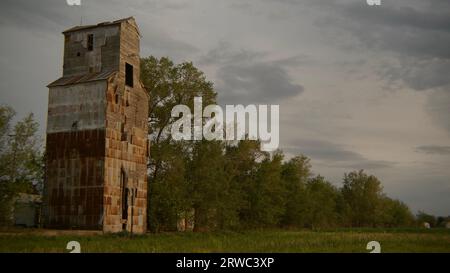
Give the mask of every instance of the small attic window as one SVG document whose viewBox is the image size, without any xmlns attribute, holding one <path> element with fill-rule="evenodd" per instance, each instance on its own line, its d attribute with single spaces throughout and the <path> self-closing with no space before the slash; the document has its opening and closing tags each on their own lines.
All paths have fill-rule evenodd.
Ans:
<svg viewBox="0 0 450 273">
<path fill-rule="evenodd" d="M 92 34 L 88 34 L 87 39 L 88 37 L 87 43 L 87 47 L 88 51 L 93 51 L 94 45 L 94 35 Z"/>
<path fill-rule="evenodd" d="M 130 87 L 133 87 L 133 66 L 127 63 L 125 65 L 125 84 Z"/>
</svg>

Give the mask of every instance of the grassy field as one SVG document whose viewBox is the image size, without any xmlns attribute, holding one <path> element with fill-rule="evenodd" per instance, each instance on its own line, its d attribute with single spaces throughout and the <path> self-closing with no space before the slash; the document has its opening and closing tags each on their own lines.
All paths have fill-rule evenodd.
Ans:
<svg viewBox="0 0 450 273">
<path fill-rule="evenodd" d="M 351 230 L 316 231 L 303 230 L 299 231 L 272 230 L 237 232 L 197 233 L 171 233 L 149 234 L 130 237 L 126 235 L 105 235 L 89 232 L 74 232 L 17 230 L 0 232 L 0 252 L 67 252 L 66 245 L 70 240 L 80 241 L 82 252 L 198 252 L 202 253 L 213 252 L 293 252 L 297 253 L 308 252 L 370 252 L 365 248 L 369 241 L 380 241 L 382 252 L 445 252 L 450 253 L 450 230 L 440 229 L 429 230 L 419 229 L 353 229 Z"/>
</svg>

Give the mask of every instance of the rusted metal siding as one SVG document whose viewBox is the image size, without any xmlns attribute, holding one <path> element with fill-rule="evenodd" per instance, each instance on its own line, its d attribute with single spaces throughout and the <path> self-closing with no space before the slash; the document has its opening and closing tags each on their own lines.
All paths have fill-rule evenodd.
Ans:
<svg viewBox="0 0 450 273">
<path fill-rule="evenodd" d="M 104 159 L 105 129 L 98 129 L 96 130 L 88 130 L 69 132 L 60 132 L 47 134 L 47 169 L 46 180 L 47 206 L 46 210 L 47 216 L 46 227 L 58 228 L 102 229 L 104 173 Z"/>
</svg>

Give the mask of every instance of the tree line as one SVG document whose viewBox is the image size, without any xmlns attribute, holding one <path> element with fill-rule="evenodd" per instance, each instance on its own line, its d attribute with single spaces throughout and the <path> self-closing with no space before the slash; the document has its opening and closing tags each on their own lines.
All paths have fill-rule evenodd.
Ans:
<svg viewBox="0 0 450 273">
<path fill-rule="evenodd" d="M 195 231 L 270 227 L 303 228 L 358 227 L 388 227 L 411 226 L 416 220 L 407 205 L 400 201 L 389 198 L 383 191 L 381 183 L 378 178 L 361 170 L 349 172 L 343 176 L 342 186 L 338 188 L 321 176 L 312 174 L 310 159 L 302 154 L 288 160 L 280 150 L 271 154 L 260 151 L 260 142 L 248 140 L 238 142 L 222 141 L 173 141 L 169 135 L 170 127 L 174 120 L 171 116 L 171 109 L 178 104 L 188 105 L 192 110 L 194 97 L 203 96 L 204 105 L 217 104 L 217 95 L 211 82 L 207 81 L 204 74 L 190 62 L 175 64 L 168 58 L 156 58 L 152 56 L 141 60 L 141 79 L 151 96 L 149 117 L 151 145 L 151 155 L 149 167 L 148 216 L 149 228 L 154 231 L 176 230 L 180 220 L 191 222 Z"/>
</svg>

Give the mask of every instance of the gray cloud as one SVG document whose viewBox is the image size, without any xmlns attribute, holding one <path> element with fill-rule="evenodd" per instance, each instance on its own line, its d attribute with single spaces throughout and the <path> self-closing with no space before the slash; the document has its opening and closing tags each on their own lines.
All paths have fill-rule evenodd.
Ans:
<svg viewBox="0 0 450 273">
<path fill-rule="evenodd" d="M 296 67 L 316 64 L 317 62 L 313 60 L 310 56 L 304 55 L 297 55 L 287 58 L 285 58 L 273 61 L 273 64 L 284 67 Z"/>
<path fill-rule="evenodd" d="M 446 146 L 430 145 L 426 145 L 424 146 L 420 146 L 416 148 L 416 151 L 423 153 L 441 155 L 450 155 L 450 146 Z"/>
<path fill-rule="evenodd" d="M 252 62 L 260 58 L 263 58 L 267 56 L 267 53 L 261 52 L 252 51 L 245 49 L 241 49 L 239 50 L 233 49 L 231 44 L 227 42 L 221 41 L 216 47 L 210 50 L 204 55 L 199 58 L 199 63 L 205 65 L 233 65 Z"/>
<path fill-rule="evenodd" d="M 82 22 L 83 25 L 94 24 L 105 21 L 110 21 L 130 16 L 135 16 L 139 24 L 143 39 L 146 43 L 143 47 L 143 53 L 151 52 L 151 54 L 158 56 L 170 56 L 174 59 L 179 60 L 191 58 L 198 50 L 195 46 L 185 41 L 180 41 L 168 32 L 163 30 L 159 27 L 154 15 L 171 12 L 184 9 L 190 6 L 187 2 L 177 1 L 172 0 L 163 2 L 152 0 L 139 0 L 129 4 L 119 0 L 110 0 L 82 1 L 82 6 L 68 6 L 64 0 L 42 0 L 38 1 L 16 0 L 5 0 L 0 11 L 0 21 L 3 26 L 11 26 L 24 28 L 34 32 L 38 32 L 47 34 L 58 35 L 63 31 Z M 145 7 L 143 10 L 138 7 Z"/>
<path fill-rule="evenodd" d="M 16 0 L 6 0 L 2 2 L 2 9 L 0 9 L 0 21 L 3 26 L 10 25 L 26 28 L 35 31 L 43 32 L 48 31 L 62 31 L 66 23 L 69 21 L 80 23 L 80 18 L 75 11 L 76 8 L 68 6 L 65 1 L 51 0 L 36 1 Z"/>
<path fill-rule="evenodd" d="M 362 170 L 360 169 L 369 170 L 376 170 L 394 167 L 395 163 L 393 162 L 382 160 L 366 160 L 368 159 L 358 162 L 345 163 L 337 164 L 328 164 L 328 166 L 332 167 L 336 167 L 348 169 L 353 170 Z"/>
<path fill-rule="evenodd" d="M 381 50 L 390 51 L 397 54 L 397 57 L 406 62 L 400 69 L 409 69 L 412 63 L 422 61 L 416 64 L 415 71 L 427 74 L 431 71 L 440 73 L 433 78 L 425 78 L 424 83 L 411 82 L 411 72 L 401 73 L 414 89 L 424 89 L 428 86 L 433 87 L 443 80 L 439 77 L 448 67 L 448 63 L 443 61 L 450 59 L 450 50 L 448 46 L 450 42 L 450 6 L 438 9 L 433 4 L 444 6 L 441 0 L 431 0 L 427 9 L 418 10 L 406 1 L 386 2 L 378 8 L 368 8 L 359 1 L 342 4 L 331 1 L 327 4 L 321 0 L 321 8 L 328 6 L 336 16 L 318 20 L 321 24 L 330 23 L 329 26 L 341 28 L 351 32 L 364 46 L 373 50 Z M 423 71 L 419 71 L 421 67 L 425 67 Z"/>
<path fill-rule="evenodd" d="M 304 89 L 303 86 L 294 83 L 284 68 L 271 63 L 255 63 L 246 65 L 227 65 L 218 69 L 218 76 L 221 83 L 218 87 L 224 103 L 273 103 L 285 98 L 293 97 L 302 93 Z"/>
<path fill-rule="evenodd" d="M 428 97 L 425 108 L 432 118 L 434 122 L 446 130 L 450 134 L 450 87 L 448 87 L 441 89 L 431 91 L 433 92 Z"/>
<path fill-rule="evenodd" d="M 401 80 L 411 88 L 418 91 L 427 90 L 435 88 L 442 88 L 445 90 L 450 90 L 447 85 L 450 85 L 450 78 L 448 74 L 450 71 L 450 59 L 438 59 L 436 58 L 424 60 L 420 59 L 408 58 L 400 61 L 400 64 L 396 65 L 390 65 L 379 69 L 378 72 L 386 79 L 390 82 L 394 83 L 397 81 Z"/>
<path fill-rule="evenodd" d="M 383 62 L 378 70 L 383 78 L 391 82 L 401 81 L 411 88 L 417 90 L 425 90 L 446 85 L 449 83 L 448 71 L 450 71 L 450 16 L 450 2 L 445 0 L 430 0 L 426 1 L 408 0 L 384 1 L 380 7 L 368 7 L 365 1 L 356 0 L 350 1 L 324 0 L 299 1 L 291 0 L 280 0 L 276 2 L 264 1 L 268 4 L 278 3 L 289 8 L 281 18 L 288 18 L 297 11 L 308 10 L 315 13 L 314 24 L 320 29 L 332 29 L 334 33 L 327 38 L 344 50 L 351 51 L 376 51 L 390 54 L 391 62 Z M 350 33 L 357 42 L 341 39 L 344 33 Z M 396 59 L 396 63 L 391 61 Z"/>
<path fill-rule="evenodd" d="M 432 0 L 428 1 L 431 6 L 418 10 L 415 6 L 420 7 L 420 4 L 414 4 L 414 1 L 406 1 L 386 2 L 379 7 L 370 9 L 359 1 L 337 4 L 337 2 L 330 1 L 334 7 L 339 9 L 349 18 L 362 22 L 367 22 L 367 26 L 380 25 L 385 25 L 391 27 L 400 28 L 404 27 L 411 28 L 438 31 L 450 32 L 450 19 L 448 16 L 448 12 L 450 7 L 438 9 L 432 4 L 441 1 Z"/>
<path fill-rule="evenodd" d="M 239 50 L 233 49 L 229 43 L 221 42 L 217 47 L 212 49 L 206 54 L 200 57 L 199 63 L 205 65 L 212 65 L 217 67 L 217 72 L 216 74 L 218 81 L 217 87 L 219 91 L 219 96 L 222 103 L 237 103 L 241 104 L 254 103 L 273 103 L 283 99 L 296 96 L 305 91 L 303 86 L 294 82 L 288 72 L 287 67 L 296 66 L 308 61 L 308 58 L 304 56 L 295 56 L 288 58 L 269 60 L 269 53 L 253 51 L 243 49 Z"/>
<path fill-rule="evenodd" d="M 329 161 L 355 161 L 364 160 L 364 157 L 357 153 L 346 149 L 341 146 L 327 141 L 313 140 L 299 140 L 295 142 L 295 146 L 288 146 L 287 151 L 291 152 L 300 153 L 304 154 L 318 160 Z"/>
<path fill-rule="evenodd" d="M 384 1 L 380 7 L 368 9 L 363 0 L 348 2 L 319 0 L 314 2 L 315 6 L 325 12 L 325 16 L 317 18 L 316 23 L 322 27 L 336 29 L 338 34 L 343 31 L 350 34 L 357 39 L 359 46 L 354 43 L 348 48 L 355 51 L 355 47 L 361 50 L 369 50 L 385 55 L 377 66 L 376 73 L 389 85 L 391 90 L 395 90 L 402 85 L 417 91 L 428 91 L 427 109 L 435 122 L 444 128 L 450 133 L 450 109 L 448 102 L 450 102 L 450 15 L 450 2 L 442 0 L 416 1 Z M 283 1 L 291 4 L 291 1 Z"/>
<path fill-rule="evenodd" d="M 365 158 L 364 156 L 345 147 L 345 146 L 326 141 L 308 139 L 304 140 L 298 140 L 294 143 L 295 145 L 287 147 L 286 151 L 292 154 L 303 154 L 318 162 L 320 165 L 335 168 L 342 168 L 352 170 L 364 169 L 369 170 L 381 169 L 386 168 L 390 168 L 394 166 L 396 162 L 391 162 L 380 160 L 373 160 Z"/>
</svg>

